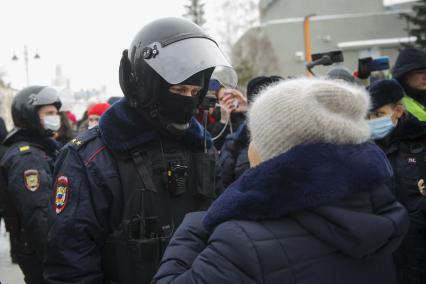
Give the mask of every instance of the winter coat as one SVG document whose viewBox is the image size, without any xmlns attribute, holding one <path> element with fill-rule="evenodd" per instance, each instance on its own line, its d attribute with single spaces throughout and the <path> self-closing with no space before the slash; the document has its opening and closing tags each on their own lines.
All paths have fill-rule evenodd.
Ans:
<svg viewBox="0 0 426 284">
<path fill-rule="evenodd" d="M 223 146 L 226 136 L 231 133 L 231 127 L 233 131 L 234 131 L 239 128 L 242 123 L 244 123 L 245 119 L 245 115 L 242 113 L 231 113 L 230 120 L 226 126 L 226 128 L 225 129 L 225 124 L 223 124 L 220 120 L 213 124 L 209 126 L 208 125 L 208 129 L 211 134 L 214 139 L 215 137 L 214 144 L 215 148 L 220 150 Z"/>
<path fill-rule="evenodd" d="M 59 144 L 51 138 L 41 136 L 24 129 L 15 129 L 5 138 L 4 145 L 8 148 L 1 160 L 0 167 L 1 174 L 0 189 L 4 204 L 6 229 L 10 232 L 10 237 L 12 249 L 12 256 L 19 265 L 23 273 L 26 283 L 43 283 L 43 262 L 46 245 L 47 228 L 46 224 L 48 199 L 52 196 L 52 183 L 53 161 L 59 149 Z"/>
<path fill-rule="evenodd" d="M 28 242 L 27 247 L 22 250 L 31 251 L 36 251 L 40 259 L 42 259 L 44 250 L 46 233 L 46 218 L 47 202 L 52 193 L 51 186 L 53 166 L 53 161 L 59 149 L 59 144 L 52 139 L 35 135 L 24 129 L 16 129 L 9 134 L 4 143 L 8 148 L 1 161 L 0 166 L 2 178 L 7 186 L 5 188 L 8 199 L 8 206 L 11 213 L 12 223 L 7 225 L 13 234 L 23 235 L 20 238 Z"/>
<path fill-rule="evenodd" d="M 407 212 L 384 186 L 391 176 L 391 169 L 383 152 L 372 143 L 357 145 L 312 144 L 299 146 L 248 171 L 229 187 L 212 205 L 204 216 L 200 213 L 188 215 L 173 237 L 164 255 L 161 266 L 154 279 L 156 283 L 331 283 L 396 283 L 392 253 L 399 245 L 408 227 Z"/>
<path fill-rule="evenodd" d="M 248 152 L 249 138 L 248 131 L 246 123 L 243 123 L 235 133 L 229 134 L 226 138 L 223 146 L 220 152 L 220 174 L 223 185 L 225 188 L 237 179 L 250 167 L 248 157 Z"/>
<path fill-rule="evenodd" d="M 408 211 L 410 222 L 410 228 L 400 248 L 395 255 L 397 263 L 397 267 L 399 282 L 405 284 L 426 282 L 426 272 L 425 268 L 426 254 L 426 198 L 420 194 L 417 183 L 422 178 L 426 180 L 426 164 L 425 160 L 426 154 L 426 124 L 409 115 L 404 115 L 399 121 L 397 127 L 389 136 L 382 140 L 376 142 L 383 150 L 387 156 L 392 166 L 394 172 L 394 176 L 390 186 L 397 199 Z"/>
<path fill-rule="evenodd" d="M 116 267 L 117 271 L 107 271 L 113 274 L 117 272 L 119 263 L 124 263 L 123 259 L 115 258 L 112 263 L 106 263 L 104 252 L 108 238 L 119 229 L 125 210 L 130 201 L 124 199 L 123 183 L 128 182 L 120 180 L 120 173 L 115 153 L 126 153 L 137 147 L 142 148 L 155 142 L 162 141 L 175 143 L 174 151 L 165 147 L 162 158 L 167 155 L 180 151 L 203 153 L 204 147 L 204 129 L 193 118 L 190 127 L 179 139 L 175 137 L 160 137 L 160 133 L 146 122 L 129 105 L 125 98 L 114 104 L 102 117 L 99 125 L 81 134 L 62 149 L 55 165 L 54 178 L 54 191 L 49 206 L 49 225 L 48 248 L 45 269 L 45 276 L 48 283 L 102 283 L 108 281 L 104 267 Z M 174 202 L 170 207 L 173 212 L 180 212 L 174 217 L 178 225 L 185 213 L 208 207 L 210 200 L 198 201 L 195 193 L 180 194 L 197 199 L 189 206 L 179 197 L 173 197 Z M 165 165 L 160 168 L 148 168 L 154 179 L 164 187 Z M 207 136 L 208 155 L 214 158 L 216 154 L 212 146 L 211 139 Z M 162 208 L 169 205 L 169 201 L 157 196 Z M 149 208 L 143 212 L 148 216 L 153 213 Z M 162 193 L 167 191 L 157 187 L 156 189 Z M 218 181 L 218 188 L 222 184 Z M 135 179 L 139 179 L 136 173 Z"/>
</svg>

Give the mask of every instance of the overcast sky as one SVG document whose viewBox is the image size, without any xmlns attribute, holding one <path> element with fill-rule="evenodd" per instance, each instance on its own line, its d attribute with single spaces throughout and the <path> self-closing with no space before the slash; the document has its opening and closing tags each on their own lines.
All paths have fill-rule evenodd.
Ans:
<svg viewBox="0 0 426 284">
<path fill-rule="evenodd" d="M 29 56 L 30 84 L 51 84 L 55 71 L 56 64 L 60 64 L 64 75 L 71 79 L 71 86 L 75 91 L 84 88 L 99 88 L 106 84 L 108 95 L 115 95 L 120 94 L 118 79 L 118 67 L 122 50 L 128 47 L 134 36 L 145 23 L 157 18 L 169 16 L 181 16 L 184 12 L 184 6 L 189 0 L 158 0 L 152 1 L 138 0 L 0 0 L 0 34 L 1 38 L 0 51 L 0 71 L 6 72 L 5 81 L 18 89 L 25 85 L 25 66 L 23 58 L 24 44 L 28 46 Z M 215 4 L 207 3 L 206 8 L 207 18 L 211 17 L 211 11 L 215 10 Z M 32 59 L 36 51 L 41 55 L 40 60 Z M 15 52 L 19 58 L 18 62 L 10 60 Z"/>
</svg>

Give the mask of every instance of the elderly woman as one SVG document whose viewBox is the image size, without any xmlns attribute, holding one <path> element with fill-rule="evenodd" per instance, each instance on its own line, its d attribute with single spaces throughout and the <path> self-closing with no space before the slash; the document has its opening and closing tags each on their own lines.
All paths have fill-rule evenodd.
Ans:
<svg viewBox="0 0 426 284">
<path fill-rule="evenodd" d="M 258 96 L 249 112 L 248 124 L 252 139 L 249 150 L 250 169 L 228 188 L 212 205 L 206 213 L 189 213 L 174 235 L 163 257 L 161 266 L 154 279 L 156 283 L 370 283 L 396 283 L 392 253 L 399 245 L 408 227 L 407 214 L 385 185 L 392 175 L 391 168 L 383 152 L 374 144 L 367 142 L 370 137 L 369 128 L 365 119 L 369 106 L 369 98 L 364 90 L 342 82 L 317 79 L 297 79 L 284 82 L 267 89 Z"/>
</svg>

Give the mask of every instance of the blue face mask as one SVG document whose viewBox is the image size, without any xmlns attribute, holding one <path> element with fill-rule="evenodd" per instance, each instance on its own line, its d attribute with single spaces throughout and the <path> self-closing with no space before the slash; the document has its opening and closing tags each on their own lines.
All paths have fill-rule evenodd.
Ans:
<svg viewBox="0 0 426 284">
<path fill-rule="evenodd" d="M 375 140 L 382 139 L 391 133 L 395 126 L 391 119 L 391 115 L 379 118 L 370 120 L 368 122 L 371 134 L 371 139 Z"/>
</svg>

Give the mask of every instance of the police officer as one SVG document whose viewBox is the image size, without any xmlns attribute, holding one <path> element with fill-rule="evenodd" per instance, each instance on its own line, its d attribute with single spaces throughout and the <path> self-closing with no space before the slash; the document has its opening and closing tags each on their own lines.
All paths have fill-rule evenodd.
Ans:
<svg viewBox="0 0 426 284">
<path fill-rule="evenodd" d="M 45 275 L 48 283 L 149 283 L 155 273 L 168 240 L 187 212 L 205 210 L 221 188 L 220 182 L 215 182 L 216 166 L 216 156 L 209 134 L 192 116 L 206 94 L 210 79 L 215 78 L 228 85 L 236 86 L 236 74 L 220 51 L 215 41 L 194 23 L 180 18 L 163 18 L 146 25 L 135 37 L 128 50 L 124 51 L 120 62 L 119 81 L 125 97 L 113 105 L 103 115 L 98 126 L 83 133 L 62 149 L 55 165 L 54 199 L 49 210 L 51 215 Z"/>
<path fill-rule="evenodd" d="M 392 72 L 393 77 L 401 84 L 404 89 L 405 93 L 403 100 L 403 102 L 408 112 L 421 121 L 426 121 L 426 51 L 423 49 L 409 47 L 402 50 L 399 54 Z"/>
<path fill-rule="evenodd" d="M 426 173 L 426 124 L 420 121 L 410 114 L 406 112 L 402 100 L 405 92 L 396 80 L 383 80 L 372 83 L 369 89 L 372 99 L 372 109 L 369 114 L 369 123 L 373 139 L 382 149 L 391 163 L 394 174 L 391 188 L 398 201 L 407 209 L 410 220 L 410 228 L 395 256 L 396 267 L 398 282 L 402 284 L 419 283 L 426 281 L 426 271 L 424 265 L 426 257 L 426 199 L 419 191 L 417 184 L 419 180 L 424 178 Z"/>
<path fill-rule="evenodd" d="M 54 89 L 42 86 L 32 86 L 24 89 L 17 94 L 12 103 L 12 116 L 15 127 L 3 142 L 5 146 L 9 147 L 1 161 L 1 177 L 4 184 L 4 194 L 6 209 L 5 219 L 7 228 L 11 235 L 12 246 L 14 250 L 14 256 L 24 274 L 26 283 L 44 283 L 42 264 L 47 230 L 46 225 L 46 214 L 48 199 L 51 194 L 51 187 L 53 164 L 53 160 L 58 150 L 58 144 L 50 137 L 60 128 L 60 120 L 58 113 L 61 103 L 57 93 Z"/>
</svg>

